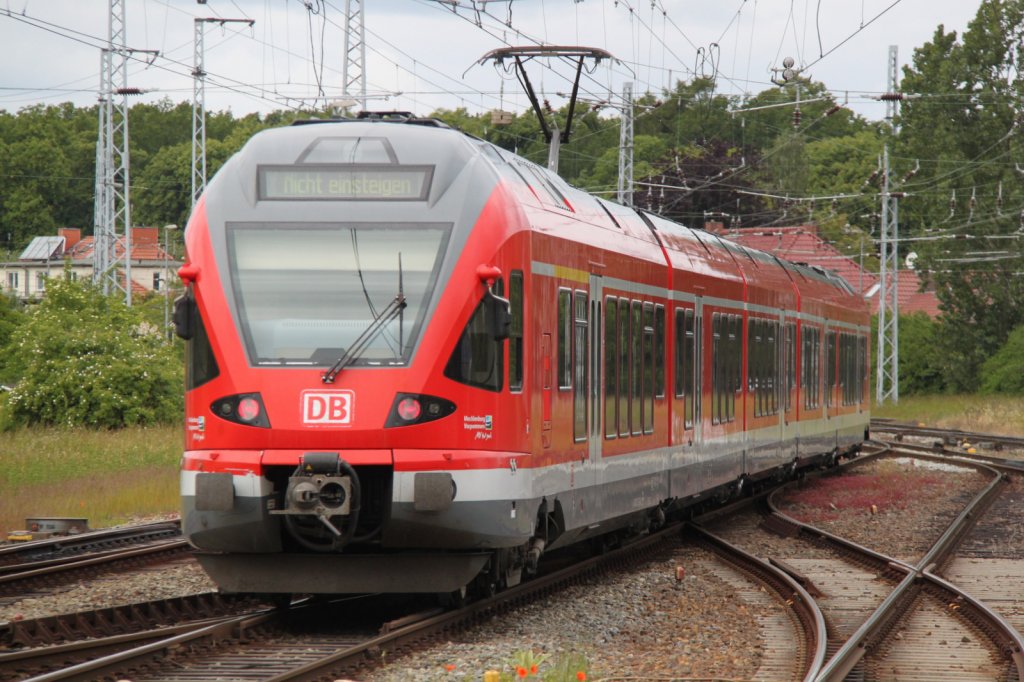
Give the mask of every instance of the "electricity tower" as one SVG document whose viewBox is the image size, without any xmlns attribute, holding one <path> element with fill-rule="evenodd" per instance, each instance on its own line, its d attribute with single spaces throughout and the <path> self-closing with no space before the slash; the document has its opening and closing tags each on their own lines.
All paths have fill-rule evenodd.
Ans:
<svg viewBox="0 0 1024 682">
<path fill-rule="evenodd" d="M 215 23 L 223 26 L 229 23 L 245 23 L 252 27 L 255 21 L 250 19 L 194 18 L 193 90 L 192 117 L 191 184 L 191 206 L 194 208 L 205 188 L 207 171 L 206 162 L 206 125 L 205 102 L 205 79 L 204 56 L 205 50 L 204 37 L 206 24 Z"/>
<path fill-rule="evenodd" d="M 623 87 L 623 102 L 621 112 L 617 199 L 620 204 L 627 206 L 633 206 L 634 170 L 633 158 L 634 143 L 633 82 L 624 82 Z"/>
<path fill-rule="evenodd" d="M 363 5 L 363 0 L 345 0 L 345 11 L 344 60 L 342 74 L 343 85 L 342 94 L 342 99 L 357 99 L 361 108 L 366 108 L 367 94 L 365 69 L 366 59 L 365 32 Z"/>
<path fill-rule="evenodd" d="M 130 306 L 132 302 L 131 271 L 131 228 L 129 131 L 128 120 L 128 97 L 143 92 L 127 85 L 127 62 L 134 52 L 143 52 L 155 57 L 156 51 L 130 49 L 126 43 L 125 0 L 109 0 L 108 15 L 108 44 L 101 52 L 100 87 L 94 208 L 94 229 L 93 280 L 106 295 L 119 289 L 124 291 L 126 304 Z"/>
<path fill-rule="evenodd" d="M 880 241 L 881 268 L 880 273 L 876 382 L 876 403 L 881 404 L 890 397 L 894 403 L 898 402 L 899 396 L 898 335 L 898 273 L 899 269 L 898 250 L 898 197 L 900 193 L 892 191 L 888 145 L 884 149 Z M 888 90 L 883 98 L 886 102 L 886 118 L 895 133 L 893 122 L 897 103 L 900 96 L 897 90 L 898 67 L 897 58 L 897 45 L 889 46 L 888 65 Z"/>
</svg>

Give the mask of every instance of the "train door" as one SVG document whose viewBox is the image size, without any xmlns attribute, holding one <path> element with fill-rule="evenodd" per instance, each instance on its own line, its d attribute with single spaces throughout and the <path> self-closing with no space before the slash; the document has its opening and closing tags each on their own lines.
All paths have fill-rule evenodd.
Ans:
<svg viewBox="0 0 1024 682">
<path fill-rule="evenodd" d="M 571 464 L 571 477 L 574 494 L 574 507 L 585 515 L 598 512 L 599 501 L 593 494 L 595 490 L 597 458 L 599 454 L 600 438 L 594 437 L 592 411 L 594 383 L 592 334 L 597 321 L 589 303 L 595 299 L 590 292 L 578 289 L 572 291 L 571 313 L 568 317 L 571 324 L 568 337 L 571 341 L 571 370 L 573 433 L 574 451 L 578 457 Z M 589 506 L 582 501 L 590 498 Z"/>
<path fill-rule="evenodd" d="M 552 365 L 552 336 L 549 332 L 541 335 L 540 352 L 540 361 L 537 365 L 541 371 L 542 403 L 541 438 L 543 448 L 549 448 L 551 444 L 552 416 L 552 376 L 553 372 Z"/>
<path fill-rule="evenodd" d="M 589 426 L 588 433 L 590 462 L 596 466 L 600 460 L 603 438 L 602 423 L 603 405 L 602 398 L 603 384 L 602 379 L 603 355 L 602 351 L 603 317 L 602 311 L 603 293 L 603 277 L 599 275 L 590 275 L 590 344 L 589 367 L 590 386 L 589 395 Z"/>
</svg>

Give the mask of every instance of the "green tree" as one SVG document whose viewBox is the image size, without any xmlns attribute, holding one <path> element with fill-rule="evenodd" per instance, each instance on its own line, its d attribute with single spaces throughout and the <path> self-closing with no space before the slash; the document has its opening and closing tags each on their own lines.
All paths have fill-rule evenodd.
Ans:
<svg viewBox="0 0 1024 682">
<path fill-rule="evenodd" d="M 0 295 L 0 349 L 6 349 L 14 333 L 24 321 L 25 315 L 19 303 L 15 297 L 6 295 Z M 7 352 L 0 352 L 0 384 L 9 385 L 17 380 L 17 375 L 11 369 L 11 354 Z"/>
<path fill-rule="evenodd" d="M 905 395 L 937 393 L 946 390 L 947 364 L 938 341 L 939 324 L 924 313 L 919 312 L 906 315 L 901 315 L 899 319 L 899 371 L 900 393 Z"/>
<path fill-rule="evenodd" d="M 1020 76 L 1020 45 L 1024 36 L 1024 0 L 984 0 L 961 38 L 939 26 L 931 41 L 914 51 L 913 66 L 905 68 L 901 89 L 913 96 L 901 104 L 899 133 L 892 154 L 895 179 L 920 164 L 918 174 L 898 187 L 909 195 L 900 205 L 901 236 L 926 236 L 928 240 L 915 245 L 921 268 L 930 271 L 943 311 L 940 341 L 949 362 L 954 389 L 974 391 L 983 362 L 1004 345 L 1012 329 L 1024 323 L 1024 292 L 1018 274 L 1024 246 L 1013 234 L 1019 229 L 1024 192 L 1015 169 L 1024 159 L 1018 132 L 1024 81 Z"/>
<path fill-rule="evenodd" d="M 20 377 L 6 396 L 6 422 L 11 425 L 52 425 L 106 428 L 172 422 L 180 417 L 183 407 L 182 371 L 180 361 L 172 345 L 166 342 L 159 328 L 145 322 L 139 310 L 125 306 L 119 297 L 105 296 L 90 284 L 62 278 L 49 279 L 46 296 L 23 324 L 14 331 L 7 347 L 10 357 L 8 370 Z"/>
<path fill-rule="evenodd" d="M 980 374 L 982 391 L 986 393 L 1006 393 L 1018 395 L 1024 394 L 1024 326 L 1019 326 L 1011 332 L 1005 345 L 983 363 Z"/>
</svg>

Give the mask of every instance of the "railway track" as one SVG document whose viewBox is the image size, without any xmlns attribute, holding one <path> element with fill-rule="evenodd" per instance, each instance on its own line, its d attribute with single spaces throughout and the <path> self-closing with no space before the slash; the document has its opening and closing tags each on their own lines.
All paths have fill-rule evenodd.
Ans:
<svg viewBox="0 0 1024 682">
<path fill-rule="evenodd" d="M 992 572 L 965 568 L 956 577 L 957 586 L 933 571 L 959 554 L 955 550 L 967 537 L 991 538 L 992 530 L 1006 523 L 1006 515 L 1017 509 L 1013 485 L 999 472 L 987 467 L 988 482 L 917 559 L 909 563 L 788 517 L 779 510 L 777 499 L 785 490 L 774 491 L 760 511 L 750 510 L 712 521 L 712 528 L 725 528 L 724 535 L 740 540 L 750 551 L 782 551 L 785 557 L 770 560 L 785 569 L 818 600 L 828 631 L 828 659 L 813 679 L 825 681 L 848 679 L 893 680 L 1022 679 L 1021 637 L 1011 621 L 958 586 L 966 576 L 973 576 L 976 583 L 987 583 Z M 972 529 L 990 504 L 1006 513 L 993 515 L 988 531 Z M 1020 583 L 1004 576 L 1002 589 L 993 588 L 1005 601 Z M 769 542 L 766 534 L 768 530 L 783 537 Z M 1022 556 L 1016 549 L 1004 547 L 1007 555 Z M 863 464 L 863 459 L 846 467 L 852 471 Z M 1022 606 L 1013 601 L 1010 610 L 1015 611 Z M 973 544 L 992 545 L 984 538 Z"/>
<path fill-rule="evenodd" d="M 965 431 L 956 429 L 944 429 L 926 426 L 914 423 L 900 422 L 895 420 L 874 418 L 870 421 L 870 428 L 872 433 L 890 433 L 898 440 L 907 437 L 916 437 L 937 441 L 945 445 L 968 443 L 975 445 L 978 450 L 1024 450 L 1024 437 L 1006 436 L 1000 435 Z"/>
<path fill-rule="evenodd" d="M 925 541 L 920 556 L 899 558 L 849 541 L 786 516 L 774 500 L 762 502 L 763 511 L 751 511 L 757 500 L 746 500 L 747 510 L 722 512 L 699 520 L 685 532 L 685 542 L 704 547 L 723 558 L 713 572 L 747 602 L 763 598 L 783 607 L 760 623 L 766 646 L 756 679 L 840 680 L 852 675 L 865 679 L 930 680 L 1022 679 L 1024 606 L 1015 595 L 1024 576 L 1015 566 L 1024 552 L 1024 539 L 1004 532 L 1019 525 L 1020 483 L 992 465 L 976 462 L 971 465 L 987 472 L 985 485 L 967 495 L 970 503 L 935 536 Z M 288 610 L 254 609 L 230 618 L 200 619 L 176 629 L 141 636 L 131 653 L 92 652 L 78 655 L 93 660 L 85 666 L 58 664 L 63 669 L 36 673 L 32 680 L 87 679 L 122 675 L 134 681 L 210 679 L 216 671 L 230 679 L 286 680 L 355 675 L 430 645 L 440 637 L 448 639 L 482 621 L 558 591 L 600 569 L 588 565 L 565 569 L 551 586 L 536 580 L 491 598 L 448 613 L 393 613 L 391 620 L 351 622 L 345 629 L 330 625 L 348 617 L 326 605 L 295 606 Z M 626 567 L 679 535 L 676 529 L 625 548 L 626 559 L 613 553 L 591 560 Z M 801 557 L 775 556 L 731 540 L 740 535 L 749 545 L 781 533 Z M 899 444 L 893 454 L 919 458 L 925 455 L 966 467 L 962 453 L 938 454 L 933 447 Z M 307 618 L 310 609 L 321 609 L 325 620 Z"/>
<path fill-rule="evenodd" d="M 0 546 L 0 604 L 13 601 L 26 594 L 46 590 L 107 572 L 176 559 L 189 554 L 190 548 L 181 537 L 180 522 L 175 520 L 98 531 L 15 544 Z"/>
<path fill-rule="evenodd" d="M 138 645 L 126 649 L 127 638 L 119 637 L 30 650 L 0 660 L 0 671 L 9 661 L 11 673 L 32 680 L 87 680 L 122 675 L 136 682 L 147 680 L 206 680 L 216 675 L 232 680 L 314 680 L 324 675 L 353 674 L 370 665 L 429 644 L 434 638 L 472 627 L 486 619 L 544 599 L 568 585 L 592 578 L 597 572 L 627 568 L 679 543 L 679 524 L 629 545 L 538 578 L 494 596 L 449 612 L 414 610 L 404 612 L 375 605 L 365 610 L 375 614 L 390 613 L 387 618 L 356 618 L 351 604 L 309 603 L 276 610 L 257 610 L 231 618 L 203 621 L 176 629 L 156 628 L 131 635 Z M 787 605 L 781 618 L 784 623 L 794 623 L 804 634 L 800 657 L 790 656 L 772 663 L 788 677 L 804 678 L 804 673 L 819 667 L 825 654 L 821 616 L 813 607 L 813 600 L 784 572 L 752 557 L 743 558 L 733 547 L 702 531 L 692 530 L 692 540 L 706 546 L 744 574 L 758 576 L 745 587 L 752 593 L 764 594 L 761 585 L 767 585 L 776 604 Z M 793 629 L 780 625 L 780 637 L 790 638 Z M 39 673 L 55 661 L 60 669 Z"/>
<path fill-rule="evenodd" d="M 48 560 L 59 560 L 77 555 L 88 554 L 124 548 L 147 542 L 181 537 L 180 520 L 171 520 L 95 531 L 26 542 L 0 545 L 0 567 L 12 566 Z"/>
<path fill-rule="evenodd" d="M 295 605 L 286 609 L 260 611 L 218 621 L 183 633 L 152 633 L 151 642 L 107 656 L 100 655 L 106 642 L 99 642 L 97 652 L 89 651 L 85 642 L 76 650 L 78 656 L 93 660 L 26 678 L 38 682 L 46 680 L 92 680 L 108 675 L 123 675 L 137 682 L 144 680 L 207 680 L 229 671 L 230 680 L 314 680 L 323 675 L 356 670 L 388 652 L 398 652 L 425 643 L 429 638 L 473 626 L 481 620 L 545 596 L 598 571 L 638 560 L 661 547 L 678 533 L 678 529 L 651 536 L 629 546 L 535 579 L 497 595 L 449 612 L 394 612 L 388 619 L 354 618 L 351 602 Z M 379 615 L 383 610 L 377 605 L 365 610 Z"/>
<path fill-rule="evenodd" d="M 28 561 L 0 567 L 0 599 L 14 600 L 29 592 L 49 589 L 105 573 L 179 559 L 191 553 L 191 548 L 183 538 L 151 541 L 143 545 L 87 554 L 77 554 L 67 557 Z"/>
</svg>

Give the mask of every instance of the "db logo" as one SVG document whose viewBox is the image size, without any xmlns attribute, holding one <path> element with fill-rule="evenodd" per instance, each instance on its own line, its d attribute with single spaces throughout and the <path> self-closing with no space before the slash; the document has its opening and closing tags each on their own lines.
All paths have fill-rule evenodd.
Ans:
<svg viewBox="0 0 1024 682">
<path fill-rule="evenodd" d="M 346 390 L 337 391 L 303 391 L 302 396 L 302 403 L 303 423 L 311 425 L 351 426 L 354 403 L 354 392 Z"/>
</svg>

